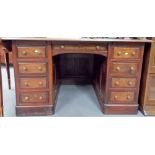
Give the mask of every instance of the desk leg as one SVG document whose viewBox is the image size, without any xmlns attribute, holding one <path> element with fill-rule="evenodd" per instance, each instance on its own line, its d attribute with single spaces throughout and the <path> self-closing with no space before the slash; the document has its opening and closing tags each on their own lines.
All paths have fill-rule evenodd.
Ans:
<svg viewBox="0 0 155 155">
<path fill-rule="evenodd" d="M 10 90 L 11 88 L 11 84 L 10 73 L 10 69 L 9 66 L 10 68 L 9 63 L 10 65 L 9 60 L 9 52 L 7 50 L 4 54 L 5 56 L 6 69 L 8 80 L 8 84 Z"/>
</svg>

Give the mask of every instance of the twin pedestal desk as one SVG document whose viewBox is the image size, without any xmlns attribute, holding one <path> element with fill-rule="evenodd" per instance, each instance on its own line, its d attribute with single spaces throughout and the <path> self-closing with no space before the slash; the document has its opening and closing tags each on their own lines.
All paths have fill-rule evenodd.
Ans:
<svg viewBox="0 0 155 155">
<path fill-rule="evenodd" d="M 92 84 L 93 86 L 104 114 L 137 114 L 139 107 L 146 115 L 154 113 L 145 112 L 146 105 L 143 103 L 145 99 L 145 91 L 148 92 L 146 86 L 148 66 L 144 64 L 145 71 L 142 75 L 142 69 L 143 59 L 147 58 L 146 64 L 149 64 L 149 59 L 151 51 L 151 47 L 152 41 L 148 40 L 141 40 L 101 39 L 61 39 L 39 38 L 1 38 L 1 49 L 5 47 L 6 48 L 13 53 L 13 62 L 15 78 L 16 102 L 16 112 L 17 116 L 51 115 L 53 114 L 55 108 L 60 85 L 63 84 Z M 140 82 L 142 89 L 140 94 Z M 141 93 L 144 96 L 139 97 Z M 153 94 L 150 95 L 155 95 L 155 89 Z M 153 81 L 151 85 L 155 85 Z M 144 74 L 143 78 L 140 77 Z M 153 105 L 150 109 L 153 109 Z M 154 63 L 155 65 L 155 58 Z"/>
</svg>

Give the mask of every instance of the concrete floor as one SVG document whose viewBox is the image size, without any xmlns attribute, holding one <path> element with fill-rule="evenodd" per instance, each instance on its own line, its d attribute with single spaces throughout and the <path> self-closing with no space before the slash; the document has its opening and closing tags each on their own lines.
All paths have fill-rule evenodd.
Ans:
<svg viewBox="0 0 155 155">
<path fill-rule="evenodd" d="M 55 113 L 53 116 L 68 117 L 68 116 L 77 117 L 91 117 L 105 116 L 100 110 L 100 108 L 96 95 L 92 86 L 90 85 L 81 86 L 79 85 L 63 85 L 60 87 L 60 91 L 58 97 Z M 16 116 L 15 113 L 15 106 L 16 102 L 15 95 L 15 91 L 14 78 L 13 67 L 11 67 L 11 90 L 8 89 L 6 71 L 3 65 L 2 67 L 2 71 L 3 91 L 3 96 L 4 112 L 4 116 L 13 117 L 11 116 Z M 129 115 L 132 116 L 143 116 L 141 112 L 140 112 L 136 115 Z M 122 116 L 126 116 L 128 115 L 124 115 Z"/>
</svg>

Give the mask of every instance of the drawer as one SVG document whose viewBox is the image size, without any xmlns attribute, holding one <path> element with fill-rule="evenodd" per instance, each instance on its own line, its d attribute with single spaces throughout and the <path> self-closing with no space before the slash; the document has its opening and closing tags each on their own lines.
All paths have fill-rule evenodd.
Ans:
<svg viewBox="0 0 155 155">
<path fill-rule="evenodd" d="M 122 58 L 125 59 L 123 58 L 128 59 L 137 59 L 141 58 L 141 49 L 139 48 L 130 48 L 118 47 L 114 47 L 112 54 L 112 58 L 116 59 L 120 59 Z"/>
<path fill-rule="evenodd" d="M 66 51 L 64 50 L 69 51 L 101 51 L 99 50 L 103 51 L 107 51 L 107 47 L 106 44 L 58 44 L 58 45 L 56 44 L 54 45 L 53 46 L 53 50 L 61 50 Z"/>
<path fill-rule="evenodd" d="M 42 102 L 46 102 L 47 104 L 48 100 L 48 93 L 44 92 L 29 92 L 25 93 L 21 93 L 20 96 L 20 102 L 23 103 L 31 103 Z"/>
<path fill-rule="evenodd" d="M 47 71 L 47 64 L 45 63 L 19 63 L 18 65 L 19 73 L 24 74 L 35 74 L 33 73 L 38 74 L 45 74 Z"/>
<path fill-rule="evenodd" d="M 137 80 L 135 79 L 137 78 L 112 78 L 111 81 L 111 87 L 116 88 L 129 88 L 136 87 Z"/>
<path fill-rule="evenodd" d="M 47 82 L 46 78 L 21 78 L 20 81 L 20 88 L 47 88 Z"/>
<path fill-rule="evenodd" d="M 18 58 L 45 58 L 46 56 L 46 51 L 45 47 L 17 47 L 17 54 Z"/>
<path fill-rule="evenodd" d="M 139 65 L 141 64 L 137 63 L 124 63 L 112 62 L 110 66 L 110 74 L 119 75 L 126 75 L 131 76 L 135 75 L 139 73 L 139 68 L 140 66 Z"/>
<path fill-rule="evenodd" d="M 117 92 L 113 91 L 111 92 L 110 93 L 110 98 L 109 99 L 111 103 L 121 103 L 119 104 L 124 103 L 131 103 L 135 102 L 136 98 L 134 90 L 133 92 L 131 91 L 132 92 L 128 91 L 129 92 L 121 91 Z"/>
</svg>

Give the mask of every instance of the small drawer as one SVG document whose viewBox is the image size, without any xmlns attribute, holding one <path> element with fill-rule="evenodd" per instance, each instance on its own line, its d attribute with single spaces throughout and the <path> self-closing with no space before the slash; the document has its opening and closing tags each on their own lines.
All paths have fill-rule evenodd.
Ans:
<svg viewBox="0 0 155 155">
<path fill-rule="evenodd" d="M 25 93 L 21 93 L 20 96 L 20 102 L 23 103 L 31 103 L 42 102 L 46 102 L 47 104 L 48 100 L 48 93 L 44 92 L 29 92 Z"/>
<path fill-rule="evenodd" d="M 135 92 L 134 91 L 132 92 L 127 92 L 121 91 L 123 92 L 119 91 L 121 92 L 116 92 L 112 91 L 111 93 L 110 91 L 110 99 L 109 99 L 111 103 L 131 103 L 135 102 L 136 98 L 135 100 Z"/>
<path fill-rule="evenodd" d="M 45 63 L 20 63 L 18 64 L 19 72 L 19 73 L 24 74 L 45 74 L 47 71 L 47 64 Z"/>
<path fill-rule="evenodd" d="M 112 79 L 111 83 L 111 87 L 116 88 L 129 88 L 136 87 L 136 82 L 137 82 L 136 78 L 112 78 L 111 81 Z"/>
<path fill-rule="evenodd" d="M 119 75 L 130 75 L 128 76 L 132 75 L 131 76 L 138 74 L 139 70 L 139 63 L 122 63 L 112 62 L 110 68 L 110 74 Z"/>
<path fill-rule="evenodd" d="M 21 78 L 20 81 L 20 88 L 24 88 L 22 89 L 29 88 L 47 88 L 47 82 L 46 78 Z"/>
<path fill-rule="evenodd" d="M 114 47 L 112 54 L 112 58 L 116 59 L 120 59 L 122 58 L 125 59 L 123 58 L 128 59 L 139 59 L 141 56 L 141 52 L 140 48 L 128 48 L 118 47 Z"/>
<path fill-rule="evenodd" d="M 45 47 L 17 47 L 17 52 L 18 58 L 45 58 L 46 56 L 46 51 Z"/>
</svg>

